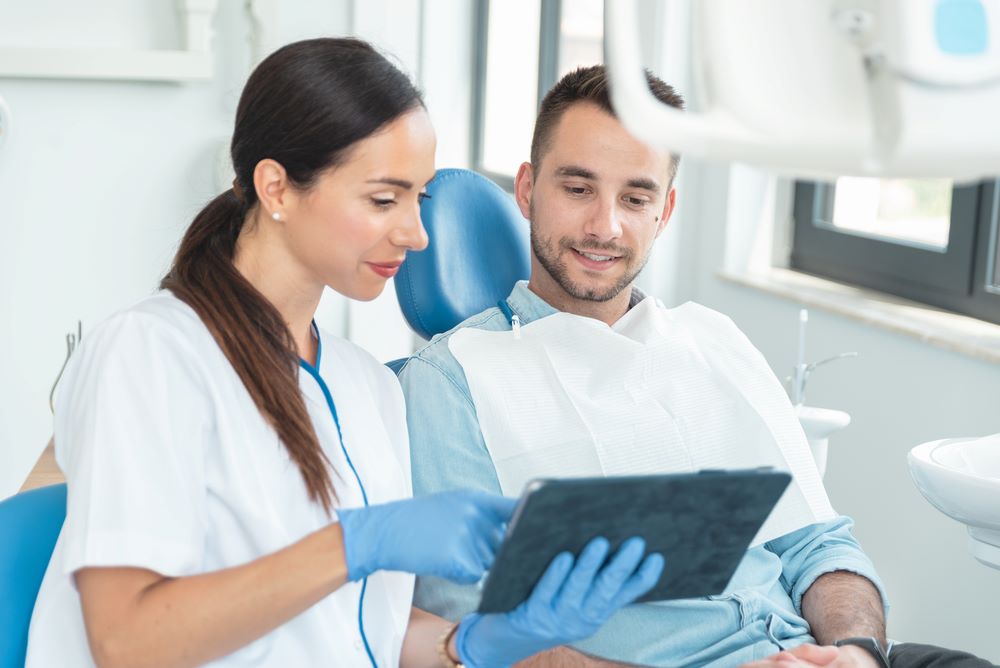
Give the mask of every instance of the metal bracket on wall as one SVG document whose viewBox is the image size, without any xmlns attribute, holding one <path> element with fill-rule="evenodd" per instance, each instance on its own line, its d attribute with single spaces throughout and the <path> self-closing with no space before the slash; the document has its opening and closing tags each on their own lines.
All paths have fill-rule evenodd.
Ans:
<svg viewBox="0 0 1000 668">
<path fill-rule="evenodd" d="M 55 396 L 58 385 L 65 371 L 67 364 L 78 346 L 82 343 L 82 321 L 78 321 L 76 333 L 71 332 L 66 335 L 67 350 L 65 359 L 55 380 L 50 391 L 49 398 L 50 411 L 54 414 L 55 406 Z"/>
</svg>

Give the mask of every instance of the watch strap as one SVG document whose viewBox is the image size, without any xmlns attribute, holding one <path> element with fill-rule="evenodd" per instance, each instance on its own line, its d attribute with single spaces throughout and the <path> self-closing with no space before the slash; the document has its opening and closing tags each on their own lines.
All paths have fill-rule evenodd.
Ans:
<svg viewBox="0 0 1000 668">
<path fill-rule="evenodd" d="M 872 637 L 849 637 L 834 642 L 834 646 L 841 647 L 847 645 L 856 646 L 864 649 L 870 653 L 876 660 L 882 668 L 892 668 L 887 654 L 881 643 L 876 639 Z"/>
</svg>

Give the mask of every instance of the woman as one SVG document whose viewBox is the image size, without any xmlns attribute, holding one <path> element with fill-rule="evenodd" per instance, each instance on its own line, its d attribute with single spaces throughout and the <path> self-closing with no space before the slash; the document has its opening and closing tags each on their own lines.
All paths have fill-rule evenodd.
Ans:
<svg viewBox="0 0 1000 668">
<path fill-rule="evenodd" d="M 89 335 L 64 379 L 56 421 L 57 456 L 70 484 L 67 517 L 35 608 L 29 642 L 28 666 L 183 666 L 210 663 L 229 666 L 369 666 L 506 665 L 543 649 L 587 636 L 617 609 L 649 590 L 663 567 L 658 554 L 642 560 L 642 541 L 629 541 L 602 570 L 608 543 L 595 539 L 577 560 L 560 554 L 526 603 L 508 615 L 469 615 L 457 627 L 411 606 L 414 573 L 474 583 L 491 564 L 513 501 L 466 491 L 410 500 L 409 459 L 402 396 L 392 374 L 356 346 L 318 331 L 312 319 L 325 285 L 353 299 L 374 299 L 409 251 L 427 246 L 418 211 L 423 187 L 434 175 L 435 136 L 418 93 L 406 77 L 363 41 L 321 38 L 286 46 L 261 63 L 249 79 L 239 103 L 232 145 L 235 186 L 209 203 L 190 226 L 160 292 L 111 318 Z"/>
</svg>

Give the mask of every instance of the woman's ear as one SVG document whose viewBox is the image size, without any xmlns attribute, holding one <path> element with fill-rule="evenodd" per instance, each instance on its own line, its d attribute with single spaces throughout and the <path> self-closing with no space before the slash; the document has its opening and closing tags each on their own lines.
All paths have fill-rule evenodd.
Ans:
<svg viewBox="0 0 1000 668">
<path fill-rule="evenodd" d="M 258 162 L 254 169 L 253 178 L 254 187 L 264 216 L 277 220 L 284 220 L 290 192 L 287 174 L 283 166 L 275 160 L 267 158 Z"/>
</svg>

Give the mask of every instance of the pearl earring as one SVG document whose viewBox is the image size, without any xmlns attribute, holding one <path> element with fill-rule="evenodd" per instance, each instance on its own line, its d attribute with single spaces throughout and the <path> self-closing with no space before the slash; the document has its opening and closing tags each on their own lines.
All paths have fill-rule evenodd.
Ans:
<svg viewBox="0 0 1000 668">
<path fill-rule="evenodd" d="M 281 214 L 276 211 L 271 214 L 272 219 L 278 222 L 281 218 Z"/>
</svg>

